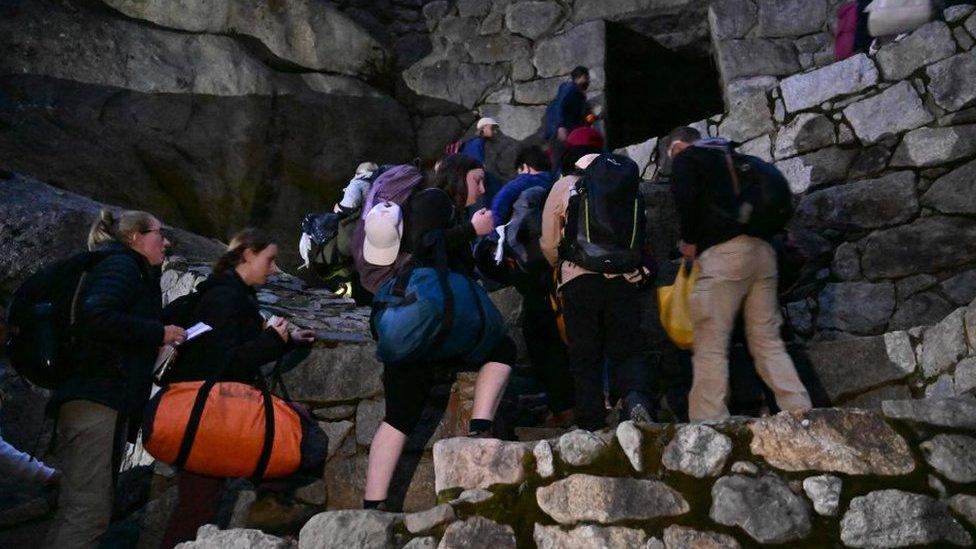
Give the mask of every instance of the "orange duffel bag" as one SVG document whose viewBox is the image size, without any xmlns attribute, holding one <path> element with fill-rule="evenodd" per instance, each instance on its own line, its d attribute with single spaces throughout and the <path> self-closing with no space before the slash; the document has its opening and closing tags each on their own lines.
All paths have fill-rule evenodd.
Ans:
<svg viewBox="0 0 976 549">
<path fill-rule="evenodd" d="M 268 390 L 237 382 L 196 381 L 173 383 L 165 386 L 150 400 L 143 420 L 143 444 L 147 451 L 157 459 L 193 473 L 216 477 L 282 478 L 301 470 L 313 469 L 324 462 L 327 449 L 325 435 L 311 417 L 304 417 L 286 401 L 271 394 Z"/>
</svg>

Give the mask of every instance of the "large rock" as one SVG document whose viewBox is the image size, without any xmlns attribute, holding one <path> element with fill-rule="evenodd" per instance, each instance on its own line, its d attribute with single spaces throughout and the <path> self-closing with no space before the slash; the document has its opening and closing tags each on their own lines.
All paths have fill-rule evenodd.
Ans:
<svg viewBox="0 0 976 549">
<path fill-rule="evenodd" d="M 228 0 L 185 0 L 175 5 L 164 0 L 102 0 L 107 4 L 128 16 L 171 28 L 198 33 L 225 34 L 240 34 L 256 39 L 274 55 L 285 61 L 313 70 L 365 76 L 377 72 L 388 55 L 382 45 L 349 17 L 331 5 L 311 0 L 288 0 L 271 4 L 257 0 L 234 1 Z"/>
<path fill-rule="evenodd" d="M 550 31 L 562 15 L 562 9 L 559 4 L 547 1 L 527 1 L 509 4 L 505 11 L 505 25 L 511 32 L 525 36 L 530 39 L 536 40 Z"/>
<path fill-rule="evenodd" d="M 516 549 L 516 541 L 513 530 L 510 526 L 496 523 L 486 518 L 478 516 L 474 516 L 462 522 L 456 522 L 448 527 L 437 549 Z"/>
<path fill-rule="evenodd" d="M 714 2 L 709 5 L 709 25 L 713 39 L 717 41 L 733 38 L 743 38 L 755 25 L 757 21 L 757 8 L 754 2 L 747 0 L 727 0 L 722 2 Z"/>
<path fill-rule="evenodd" d="M 375 359 L 375 347 L 371 345 L 344 345 L 333 348 L 318 347 L 314 349 L 308 358 L 297 367 L 287 372 L 283 376 L 291 397 L 299 401 L 320 404 L 336 403 L 369 398 L 381 394 L 382 390 L 381 378 L 383 366 Z"/>
<path fill-rule="evenodd" d="M 870 278 L 889 278 L 902 277 L 922 273 L 933 273 L 972 263 L 976 258 L 976 248 L 969 245 L 976 237 L 976 221 L 959 217 L 922 217 L 911 224 L 874 233 L 864 239 L 862 265 L 864 275 Z"/>
<path fill-rule="evenodd" d="M 853 499 L 841 522 L 841 539 L 848 547 L 896 547 L 943 542 L 948 542 L 958 545 L 968 545 L 972 543 L 971 537 L 961 525 L 949 515 L 946 504 L 927 496 L 896 490 L 880 490 Z"/>
<path fill-rule="evenodd" d="M 976 398 L 971 397 L 914 400 L 908 399 L 887 401 L 882 404 L 883 413 L 887 417 L 913 423 L 956 429 L 976 430 Z"/>
<path fill-rule="evenodd" d="M 640 428 L 636 426 L 633 421 L 628 420 L 620 423 L 616 430 L 616 438 L 634 470 L 638 472 L 643 472 L 645 468 L 643 453 L 644 435 Z"/>
<path fill-rule="evenodd" d="M 949 499 L 949 505 L 955 512 L 963 516 L 971 525 L 976 526 L 976 496 L 962 494 L 958 494 Z"/>
<path fill-rule="evenodd" d="M 848 175 L 849 169 L 856 156 L 856 151 L 833 146 L 800 156 L 790 158 L 776 162 L 776 167 L 781 170 L 787 179 L 794 194 L 799 194 L 806 191 L 811 187 L 845 179 Z"/>
<path fill-rule="evenodd" d="M 362 547 L 378 548 L 393 547 L 394 537 L 394 528 L 399 519 L 399 515 L 385 512 L 361 510 L 346 510 L 321 513 L 315 516 L 302 527 L 299 537 L 299 549 L 314 549 Z"/>
<path fill-rule="evenodd" d="M 465 47 L 473 62 L 487 64 L 509 62 L 516 58 L 526 57 L 531 50 L 529 43 L 526 39 L 519 36 L 507 35 L 497 35 L 488 37 L 480 37 L 482 39 L 465 42 Z"/>
<path fill-rule="evenodd" d="M 811 343 L 807 349 L 807 355 L 819 381 L 830 398 L 834 400 L 849 394 L 856 394 L 877 386 L 906 378 L 914 372 L 916 362 L 904 360 L 903 353 L 896 351 L 904 346 L 896 342 L 888 343 L 887 337 L 877 336 Z M 908 342 L 910 353 L 912 345 Z"/>
<path fill-rule="evenodd" d="M 456 520 L 456 515 L 451 505 L 446 504 L 442 504 L 428 510 L 405 515 L 404 520 L 404 525 L 410 534 L 420 534 L 434 530 L 452 522 Z"/>
<path fill-rule="evenodd" d="M 953 56 L 928 67 L 926 71 L 930 80 L 929 91 L 936 103 L 941 107 L 951 112 L 971 105 L 976 98 L 976 56 L 970 51 Z M 975 20 L 971 16 L 970 21 Z"/>
<path fill-rule="evenodd" d="M 493 439 L 480 439 L 454 438 L 437 442 L 434 446 L 435 488 L 437 492 L 453 488 L 473 489 L 489 487 L 496 484 L 518 484 L 526 478 L 526 463 L 530 452 L 525 445 Z"/>
<path fill-rule="evenodd" d="M 966 328 L 964 324 L 965 309 L 958 309 L 936 325 L 925 331 L 920 360 L 923 374 L 927 377 L 934 377 L 948 370 L 966 355 L 968 351 L 968 346 L 966 338 Z"/>
<path fill-rule="evenodd" d="M 680 494 L 662 482 L 650 480 L 623 478 L 600 477 L 580 474 L 574 474 L 567 478 L 537 489 L 536 498 L 541 510 L 561 524 L 571 525 L 578 522 L 587 521 L 609 524 L 625 521 L 647 520 L 663 517 L 682 515 L 691 508 Z"/>
<path fill-rule="evenodd" d="M 976 483 L 976 439 L 965 435 L 939 434 L 930 440 L 922 443 L 920 446 L 925 453 L 925 458 L 929 465 L 949 480 L 959 483 Z"/>
<path fill-rule="evenodd" d="M 847 231 L 873 229 L 902 224 L 916 216 L 920 210 L 915 187 L 916 176 L 913 172 L 905 171 L 890 174 L 878 179 L 865 180 L 812 192 L 803 197 L 797 209 L 796 220 L 806 226 L 821 229 L 835 229 Z"/>
<path fill-rule="evenodd" d="M 741 547 L 737 540 L 730 536 L 713 532 L 701 531 L 682 526 L 672 525 L 664 529 L 664 546 L 668 549 L 737 549 Z"/>
<path fill-rule="evenodd" d="M 573 68 L 579 65 L 590 67 L 598 67 L 604 64 L 606 56 L 606 24 L 602 21 L 595 21 L 576 26 L 561 34 L 542 41 L 536 45 L 533 63 L 541 77 L 551 77 L 569 74 Z"/>
<path fill-rule="evenodd" d="M 540 524 L 534 524 L 534 539 L 539 549 L 612 549 L 624 547 L 641 547 L 647 542 L 647 534 L 640 530 L 621 527 L 603 527 L 591 525 L 583 525 L 569 530 L 565 530 L 558 526 L 544 526 Z"/>
<path fill-rule="evenodd" d="M 543 128 L 546 106 L 517 106 L 502 104 L 489 104 L 481 107 L 480 115 L 493 118 L 499 123 L 501 131 L 504 135 L 519 141 L 525 140 L 541 132 Z"/>
<path fill-rule="evenodd" d="M 780 83 L 785 107 L 788 112 L 794 112 L 811 108 L 836 98 L 860 92 L 876 84 L 879 78 L 878 70 L 870 58 L 864 54 L 859 54 L 845 60 L 814 71 L 788 77 Z"/>
<path fill-rule="evenodd" d="M 895 296 L 894 285 L 890 283 L 845 282 L 826 285 L 819 297 L 819 312 L 816 324 L 822 329 L 833 329 L 863 335 L 881 334 L 885 329 L 895 309 Z"/>
<path fill-rule="evenodd" d="M 947 214 L 976 214 L 976 160 L 958 168 L 936 180 L 929 188 L 921 198 L 921 204 Z"/>
<path fill-rule="evenodd" d="M 488 92 L 492 88 L 501 82 L 506 74 L 502 65 L 486 65 L 460 62 L 453 59 L 430 56 L 408 68 L 403 74 L 404 81 L 410 89 L 419 95 L 444 100 L 467 109 L 474 108 Z"/>
<path fill-rule="evenodd" d="M 290 549 L 295 545 L 284 539 L 270 535 L 255 529 L 237 529 L 221 530 L 214 525 L 208 524 L 199 528 L 195 540 L 177 544 L 178 549 L 222 549 L 230 547 L 246 547 L 250 549 Z"/>
<path fill-rule="evenodd" d="M 920 128 L 906 134 L 891 160 L 891 166 L 896 167 L 929 167 L 949 163 L 969 157 L 976 153 L 976 125 L 935 128 Z"/>
<path fill-rule="evenodd" d="M 758 2 L 759 10 L 756 32 L 757 36 L 794 38 L 820 31 L 824 24 L 827 14 L 827 0 L 777 0 L 773 1 Z"/>
<path fill-rule="evenodd" d="M 770 40 L 754 38 L 748 38 L 739 40 L 728 40 L 717 44 L 717 51 L 718 63 L 724 82 L 730 82 L 738 78 L 757 76 L 785 76 L 799 71 L 801 67 L 790 40 L 774 39 Z"/>
<path fill-rule="evenodd" d="M 568 79 L 562 77 L 555 77 L 551 78 L 535 80 L 516 84 L 514 90 L 514 98 L 517 103 L 531 105 L 546 105 L 554 99 L 560 85 Z M 514 4 L 517 6 L 522 4 Z"/>
<path fill-rule="evenodd" d="M 753 435 L 750 447 L 753 454 L 764 457 L 771 466 L 788 471 L 811 471 L 844 473 L 852 475 L 869 475 L 896 476 L 911 473 L 916 467 L 906 441 L 875 414 L 853 410 L 821 409 L 802 413 L 785 412 L 750 423 L 749 428 Z"/>
<path fill-rule="evenodd" d="M 877 57 L 882 73 L 886 80 L 893 81 L 905 79 L 921 68 L 946 58 L 954 54 L 956 50 L 956 43 L 948 26 L 943 21 L 934 21 L 917 30 L 903 40 L 889 44 L 879 50 Z"/>
<path fill-rule="evenodd" d="M 662 460 L 665 467 L 671 470 L 679 471 L 697 478 L 717 476 L 721 473 L 732 448 L 732 443 L 730 438 L 710 427 L 700 424 L 689 424 L 680 428 L 673 439 L 667 446 L 664 451 Z"/>
<path fill-rule="evenodd" d="M 852 104 L 844 109 L 844 116 L 851 124 L 857 136 L 865 143 L 872 143 L 889 134 L 895 134 L 927 124 L 935 118 L 926 108 L 914 87 L 908 81 L 903 81 L 876 95 Z"/>
<path fill-rule="evenodd" d="M 836 130 L 833 122 L 822 114 L 802 113 L 789 123 L 781 128 L 776 138 L 775 147 L 775 157 L 784 158 L 816 150 L 837 143 Z"/>
<path fill-rule="evenodd" d="M 121 208 L 96 202 L 73 193 L 56 189 L 44 183 L 18 174 L 0 173 L 0 249 L 5 250 L 0 256 L 0 291 L 12 292 L 24 279 L 43 265 L 69 256 L 86 249 L 88 230 L 103 207 L 119 212 Z M 189 259 L 201 261 L 214 261 L 223 251 L 224 247 L 219 243 L 176 228 L 171 234 L 175 252 Z"/>
<path fill-rule="evenodd" d="M 945 295 L 954 303 L 958 305 L 964 305 L 972 302 L 976 297 L 976 269 L 962 272 L 940 283 L 940 288 Z"/>
<path fill-rule="evenodd" d="M 744 142 L 773 130 L 774 126 L 768 100 L 764 91 L 757 90 L 750 93 L 741 95 L 732 103 L 728 114 L 721 124 L 719 131 L 721 135 L 738 142 Z"/>
<path fill-rule="evenodd" d="M 785 483 L 774 475 L 766 475 L 759 478 L 754 478 L 738 475 L 733 475 L 720 478 L 711 489 L 712 503 L 709 516 L 715 522 L 729 526 L 738 526 L 759 543 L 782 543 L 803 539 L 809 534 L 811 527 L 808 507 L 802 498 L 793 493 Z"/>
<path fill-rule="evenodd" d="M 939 293 L 931 291 L 925 291 L 912 296 L 899 304 L 888 326 L 889 329 L 900 330 L 922 325 L 931 325 L 939 322 L 955 309 L 955 305 L 944 299 Z"/>
</svg>

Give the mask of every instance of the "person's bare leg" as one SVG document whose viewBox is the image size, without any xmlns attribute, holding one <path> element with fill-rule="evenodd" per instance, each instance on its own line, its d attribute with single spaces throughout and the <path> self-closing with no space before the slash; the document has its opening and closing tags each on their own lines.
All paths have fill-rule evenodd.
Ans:
<svg viewBox="0 0 976 549">
<path fill-rule="evenodd" d="M 392 477 L 408 437 L 403 433 L 383 421 L 375 433 L 370 447 L 364 499 L 371 501 L 381 501 L 386 499 Z"/>
<path fill-rule="evenodd" d="M 473 406 L 472 419 L 494 420 L 495 415 L 500 404 L 503 393 L 507 385 L 511 371 L 511 367 L 505 364 L 494 362 L 488 362 L 480 370 L 476 381 L 474 402 Z"/>
</svg>

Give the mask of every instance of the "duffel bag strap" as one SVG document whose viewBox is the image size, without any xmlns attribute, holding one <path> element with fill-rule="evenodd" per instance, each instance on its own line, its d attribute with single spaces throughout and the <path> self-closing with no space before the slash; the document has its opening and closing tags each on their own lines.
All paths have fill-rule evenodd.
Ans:
<svg viewBox="0 0 976 549">
<path fill-rule="evenodd" d="M 262 379 L 260 388 L 263 397 L 265 421 L 265 431 L 262 449 L 252 477 L 252 481 L 255 485 L 259 483 L 266 472 L 271 457 L 275 435 L 275 424 L 274 405 L 272 396 L 266 385 Z"/>
<path fill-rule="evenodd" d="M 434 253 L 434 265 L 444 298 L 444 314 L 441 325 L 430 346 L 431 350 L 437 349 L 445 342 L 453 327 L 455 316 L 455 298 L 449 282 L 450 273 L 446 246 L 443 231 L 432 231 L 425 236 L 425 244 L 432 245 Z"/>
<path fill-rule="evenodd" d="M 210 392 L 215 384 L 215 380 L 211 378 L 204 383 L 198 391 L 197 395 L 190 413 L 183 439 L 178 454 L 172 465 L 181 469 L 185 466 L 190 454 Z"/>
</svg>

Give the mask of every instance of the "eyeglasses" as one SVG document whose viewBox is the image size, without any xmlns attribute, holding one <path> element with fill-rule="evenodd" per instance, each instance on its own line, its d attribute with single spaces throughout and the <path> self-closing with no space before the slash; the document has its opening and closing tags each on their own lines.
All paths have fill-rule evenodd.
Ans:
<svg viewBox="0 0 976 549">
<path fill-rule="evenodd" d="M 144 230 L 138 231 L 142 234 L 149 234 L 154 232 L 158 232 L 164 239 L 172 240 L 172 231 L 161 227 L 154 229 Z"/>
</svg>

